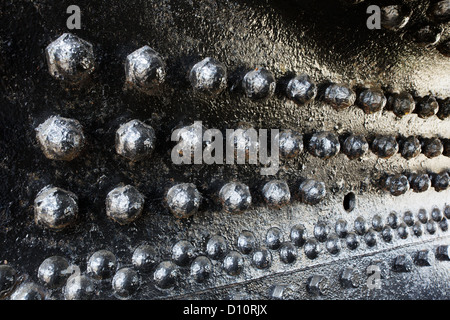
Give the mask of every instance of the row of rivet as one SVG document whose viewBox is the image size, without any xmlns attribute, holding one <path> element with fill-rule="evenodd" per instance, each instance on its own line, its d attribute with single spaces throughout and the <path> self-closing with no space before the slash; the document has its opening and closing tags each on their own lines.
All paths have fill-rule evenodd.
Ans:
<svg viewBox="0 0 450 320">
<path fill-rule="evenodd" d="M 44 154 L 48 159 L 70 161 L 77 157 L 82 151 L 86 141 L 82 126 L 77 120 L 53 115 L 36 128 L 37 139 Z M 399 152 L 404 158 L 408 160 L 418 156 L 422 153 L 428 158 L 434 158 L 441 155 L 450 156 L 450 139 L 428 138 L 420 138 L 413 136 L 397 138 L 393 135 L 376 135 L 371 144 L 371 151 L 381 158 L 387 159 Z M 322 159 L 328 159 L 335 156 L 341 151 L 350 159 L 358 159 L 365 155 L 369 148 L 369 144 L 364 135 L 354 134 L 343 135 L 341 141 L 338 135 L 329 131 L 315 132 L 305 141 L 309 154 Z M 115 148 L 117 153 L 131 161 L 139 161 L 150 157 L 154 150 L 156 143 L 155 129 L 139 120 L 134 119 L 123 124 L 117 129 L 115 137 Z M 285 159 L 296 158 L 304 148 L 304 138 L 302 134 L 293 130 L 287 129 L 280 132 L 277 137 L 279 145 L 279 155 Z M 203 128 L 198 128 L 198 123 L 178 129 L 179 146 L 184 150 L 189 150 L 193 153 L 194 148 L 198 142 L 203 140 Z M 257 131 L 249 125 L 240 125 L 231 138 L 230 142 L 235 148 L 258 149 L 258 141 L 253 141 L 252 137 L 257 135 Z"/>
<path fill-rule="evenodd" d="M 385 242 L 391 242 L 393 238 L 392 230 L 396 228 L 399 239 L 407 239 L 409 226 L 412 230 L 414 235 L 419 238 L 423 233 L 421 224 L 425 224 L 429 234 L 436 233 L 436 222 L 442 231 L 447 231 L 450 217 L 450 206 L 446 205 L 443 211 L 434 206 L 429 217 L 425 209 L 419 210 L 416 222 L 412 211 L 406 211 L 400 223 L 397 212 L 391 212 L 386 219 L 386 226 L 380 215 L 375 215 L 372 220 L 372 227 L 369 228 L 364 218 L 358 216 L 354 222 L 355 232 L 349 232 L 346 220 L 339 219 L 335 225 L 335 234 L 331 234 L 329 226 L 321 220 L 314 226 L 312 239 L 307 237 L 306 228 L 300 224 L 293 226 L 290 232 L 290 242 L 284 242 L 282 231 L 276 227 L 271 228 L 266 232 L 265 246 L 259 247 L 256 238 L 252 232 L 247 230 L 241 232 L 236 241 L 238 251 L 230 250 L 224 237 L 215 234 L 208 240 L 204 254 L 200 253 L 189 241 L 184 240 L 178 241 L 172 248 L 171 259 L 156 264 L 156 251 L 151 245 L 144 244 L 135 249 L 132 258 L 132 266 L 145 273 L 153 271 L 153 279 L 157 287 L 164 289 L 173 287 L 180 273 L 178 267 L 184 268 L 190 265 L 190 274 L 196 282 L 202 283 L 207 280 L 214 270 L 212 260 L 222 261 L 222 270 L 230 276 L 237 276 L 243 271 L 244 263 L 243 255 L 251 255 L 251 265 L 258 269 L 268 269 L 272 263 L 272 250 L 278 250 L 282 263 L 291 264 L 297 260 L 297 247 L 303 247 L 305 256 L 310 259 L 316 259 L 320 252 L 319 243 L 324 243 L 327 251 L 334 256 L 341 251 L 339 238 L 344 239 L 349 250 L 355 250 L 359 245 L 358 235 L 363 238 L 368 247 L 376 247 L 378 231 Z M 115 272 L 117 265 L 116 257 L 110 251 L 101 250 L 94 253 L 88 260 L 87 275 L 79 274 L 69 277 L 77 268 L 70 265 L 66 259 L 56 256 L 46 259 L 38 269 L 38 278 L 49 288 L 54 289 L 65 285 L 64 292 L 65 299 L 78 299 L 94 294 L 96 284 L 90 279 L 103 280 L 113 276 L 112 286 L 116 295 L 120 298 L 130 297 L 139 288 L 140 278 L 134 268 L 124 267 Z M 0 286 L 1 284 L 3 297 L 16 286 L 17 274 L 10 266 L 4 265 L 0 267 Z M 12 299 L 25 299 L 38 298 L 46 292 L 35 285 L 28 283 L 13 293 Z M 412 270 L 408 259 L 396 258 L 393 265 L 393 271 L 406 272 Z M 448 246 L 439 246 L 436 251 L 436 259 L 446 261 L 450 260 Z M 415 260 L 417 265 L 425 266 L 428 259 L 421 253 Z"/>
<path fill-rule="evenodd" d="M 431 266 L 433 262 L 433 258 L 429 250 L 421 250 L 410 254 L 399 255 L 392 259 L 390 265 L 393 272 L 400 273 L 407 273 L 413 271 L 413 265 L 420 267 L 426 267 Z M 331 279 L 327 276 L 319 274 L 314 274 L 308 278 L 305 284 L 306 291 L 313 296 L 328 296 L 330 289 Z M 362 275 L 355 267 L 346 267 L 340 270 L 338 277 L 339 286 L 343 289 L 352 289 L 360 287 L 362 283 Z M 276 284 L 269 288 L 268 297 L 271 299 L 295 299 L 300 292 L 293 292 L 296 288 L 291 285 Z M 442 245 L 435 248 L 435 258 L 440 261 L 450 261 L 448 246 Z M 384 265 L 377 263 L 375 264 L 379 269 L 382 274 L 387 271 L 383 269 Z M 371 265 L 366 270 L 365 274 L 369 277 L 375 270 L 370 270 Z"/>
<path fill-rule="evenodd" d="M 350 107 L 356 103 L 368 114 L 379 111 L 386 106 L 400 117 L 409 114 L 415 110 L 421 118 L 426 118 L 436 115 L 442 120 L 450 116 L 450 98 L 439 100 L 432 96 L 419 98 L 416 104 L 412 95 L 406 92 L 393 93 L 387 98 L 381 89 L 365 89 L 360 92 L 357 100 L 356 93 L 348 85 L 334 83 L 327 86 L 320 98 L 335 109 L 340 110 Z M 74 82 L 83 81 L 95 68 L 95 60 L 92 45 L 76 36 L 69 33 L 65 33 L 47 47 L 46 51 L 49 70 L 50 74 L 56 78 Z M 125 65 L 126 81 L 127 86 L 148 93 L 155 92 L 164 81 L 166 73 L 165 64 L 163 60 L 157 52 L 148 46 L 144 46 L 127 56 Z M 194 90 L 210 96 L 215 96 L 222 92 L 227 86 L 227 71 L 225 65 L 212 58 L 208 57 L 193 66 L 189 74 L 189 80 Z M 267 99 L 275 93 L 276 82 L 272 72 L 262 67 L 257 67 L 242 78 L 242 86 L 248 98 L 255 100 Z M 304 73 L 291 79 L 286 85 L 285 91 L 288 98 L 301 105 L 309 102 L 315 98 L 318 93 L 318 87 L 311 78 Z"/>
<path fill-rule="evenodd" d="M 77 196 L 73 193 L 57 187 L 46 186 L 38 194 L 34 202 L 35 223 L 44 227 L 56 230 L 62 229 L 74 223 L 78 217 L 78 211 Z M 107 194 L 106 201 L 106 215 L 119 224 L 127 224 L 135 220 L 143 214 L 145 198 L 133 185 L 118 186 Z M 381 179 L 381 186 L 390 192 L 394 197 L 405 193 L 411 189 L 415 192 L 425 192 L 433 185 L 437 192 L 448 189 L 450 182 L 450 175 L 446 172 L 441 174 L 432 174 L 431 180 L 428 174 L 419 174 L 411 173 L 408 177 L 404 175 L 393 175 Z M 181 183 L 171 186 L 165 195 L 164 201 L 169 210 L 175 217 L 180 219 L 190 217 L 198 212 L 204 198 L 193 183 Z M 226 213 L 237 214 L 249 209 L 252 204 L 252 196 L 248 186 L 239 182 L 230 182 L 223 185 L 218 192 L 218 203 Z M 286 180 L 271 180 L 262 187 L 261 192 L 265 202 L 270 208 L 277 209 L 291 203 L 291 192 Z M 308 205 L 315 205 L 321 202 L 326 196 L 325 183 L 310 179 L 305 179 L 300 184 L 295 193 L 296 199 Z"/>
</svg>

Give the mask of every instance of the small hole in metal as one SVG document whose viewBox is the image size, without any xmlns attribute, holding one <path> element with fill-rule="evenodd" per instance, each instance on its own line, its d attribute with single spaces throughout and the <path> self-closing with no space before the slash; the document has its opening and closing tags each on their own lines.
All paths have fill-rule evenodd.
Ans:
<svg viewBox="0 0 450 320">
<path fill-rule="evenodd" d="M 354 193 L 352 192 L 351 192 L 346 195 L 345 195 L 343 203 L 344 208 L 347 212 L 351 212 L 355 207 L 356 201 L 356 197 Z"/>
</svg>

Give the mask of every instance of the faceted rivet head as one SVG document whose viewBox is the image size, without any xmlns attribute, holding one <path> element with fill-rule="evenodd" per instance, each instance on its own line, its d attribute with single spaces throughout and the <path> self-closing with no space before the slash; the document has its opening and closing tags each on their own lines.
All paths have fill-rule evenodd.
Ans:
<svg viewBox="0 0 450 320">
<path fill-rule="evenodd" d="M 395 31 L 401 29 L 406 26 L 410 19 L 412 12 L 407 6 L 395 5 L 388 5 L 390 6 L 385 6 L 381 8 L 381 25 L 384 29 L 393 30 Z"/>
<path fill-rule="evenodd" d="M 70 277 L 69 278 L 64 289 L 64 296 L 66 300 L 90 300 L 95 293 L 96 287 L 94 281 L 89 277 L 85 275 L 79 275 Z"/>
<path fill-rule="evenodd" d="M 367 141 L 363 135 L 354 135 L 352 134 L 346 138 L 342 146 L 342 150 L 344 154 L 346 154 L 349 159 L 356 159 L 361 157 L 368 151 L 369 147 L 369 145 Z"/>
<path fill-rule="evenodd" d="M 177 218 L 186 218 L 198 212 L 202 199 L 201 195 L 194 184 L 190 183 L 182 183 L 174 186 L 169 189 L 166 196 L 166 202 L 171 213 Z"/>
<path fill-rule="evenodd" d="M 58 256 L 53 256 L 44 260 L 39 267 L 38 272 L 38 278 L 47 286 L 51 288 L 56 288 L 61 286 L 65 284 L 67 279 L 70 275 L 69 268 L 69 262 L 65 258 Z"/>
<path fill-rule="evenodd" d="M 126 267 L 121 269 L 117 271 L 112 280 L 112 287 L 115 293 L 119 298 L 123 299 L 128 298 L 135 293 L 138 289 L 140 285 L 140 280 L 139 276 L 137 272 L 131 268 Z"/>
<path fill-rule="evenodd" d="M 439 105 L 436 99 L 437 98 L 435 98 L 431 96 L 426 96 L 428 97 L 421 98 L 416 104 L 416 109 L 415 109 L 419 117 L 424 118 L 428 118 L 436 114 L 439 108 Z"/>
<path fill-rule="evenodd" d="M 278 135 L 279 148 L 280 152 L 280 156 L 286 159 L 291 159 L 297 157 L 302 151 L 304 146 L 303 141 L 303 136 L 299 133 L 295 131 L 289 129 L 281 131 Z"/>
<path fill-rule="evenodd" d="M 436 191 L 440 192 L 445 190 L 449 187 L 450 183 L 450 175 L 446 172 L 442 172 L 444 173 L 437 174 L 433 174 L 432 177 L 432 185 Z"/>
<path fill-rule="evenodd" d="M 279 208 L 289 203 L 291 196 L 290 192 L 289 187 L 285 181 L 279 180 L 271 180 L 264 185 L 262 192 L 265 202 L 271 207 L 275 208 Z"/>
<path fill-rule="evenodd" d="M 301 74 L 291 79 L 288 83 L 286 89 L 286 93 L 288 98 L 292 100 L 297 104 L 302 105 L 307 103 L 316 97 L 317 93 L 317 88 L 315 83 L 311 80 L 309 76 L 305 74 Z"/>
<path fill-rule="evenodd" d="M 360 93 L 358 97 L 357 104 L 363 109 L 366 114 L 371 114 L 381 110 L 386 105 L 387 99 L 384 94 L 382 90 L 372 89 L 366 89 Z"/>
<path fill-rule="evenodd" d="M 115 255 L 111 252 L 107 250 L 99 250 L 91 255 L 88 261 L 87 266 L 87 273 L 91 275 L 94 279 L 104 279 L 112 277 L 112 276 L 116 270 L 117 261 Z"/>
<path fill-rule="evenodd" d="M 169 261 L 162 261 L 156 268 L 153 275 L 153 279 L 158 287 L 163 289 L 167 289 L 174 286 L 178 277 L 179 273 L 175 264 Z"/>
<path fill-rule="evenodd" d="M 130 185 L 127 185 L 123 187 L 118 187 L 109 192 L 106 198 L 106 215 L 116 222 L 123 225 L 132 222 L 138 218 L 142 213 L 144 205 L 144 196 L 134 187 Z"/>
<path fill-rule="evenodd" d="M 256 246 L 256 239 L 253 233 L 250 231 L 244 230 L 246 231 L 242 231 L 238 238 L 237 242 L 237 246 L 240 252 L 241 252 L 246 255 L 251 253 L 254 249 Z"/>
<path fill-rule="evenodd" d="M 46 49 L 46 54 L 49 72 L 56 79 L 69 81 L 75 83 L 79 83 L 86 79 L 95 69 L 95 61 L 92 44 L 70 33 L 65 33 L 48 45 Z"/>
<path fill-rule="evenodd" d="M 434 138 L 430 139 L 425 139 L 422 146 L 422 151 L 424 155 L 428 158 L 434 158 L 441 155 L 444 151 L 444 147 L 440 139 L 438 138 Z"/>
<path fill-rule="evenodd" d="M 189 264 L 195 256 L 195 249 L 193 245 L 188 241 L 184 240 L 181 240 L 176 243 L 172 248 L 172 261 L 176 264 L 180 266 L 185 266 Z"/>
<path fill-rule="evenodd" d="M 213 267 L 211 262 L 209 258 L 204 256 L 200 256 L 196 258 L 195 258 L 190 267 L 190 274 L 194 279 L 196 282 L 201 283 L 206 281 L 210 276 L 212 272 Z"/>
<path fill-rule="evenodd" d="M 324 199 L 326 195 L 326 191 L 325 184 L 321 182 L 311 179 L 307 179 L 300 184 L 299 189 L 299 196 L 301 201 L 306 204 L 313 205 L 317 204 Z"/>
<path fill-rule="evenodd" d="M 263 247 L 261 248 L 260 248 L 255 251 L 254 252 L 252 256 L 252 265 L 256 267 L 258 269 L 266 269 L 270 267 L 272 262 L 272 256 L 270 252 L 267 248 Z"/>
<path fill-rule="evenodd" d="M 126 80 L 127 84 L 135 87 L 144 92 L 150 93 L 157 88 L 160 84 L 164 82 L 166 74 L 165 65 L 158 53 L 148 46 L 146 45 L 130 54 L 126 58 L 125 68 Z"/>
<path fill-rule="evenodd" d="M 410 188 L 409 182 L 407 177 L 403 175 L 395 175 L 391 177 L 390 176 L 388 187 L 387 185 L 388 189 L 393 196 L 398 196 L 406 193 Z"/>
<path fill-rule="evenodd" d="M 308 150 L 312 155 L 323 159 L 327 159 L 332 157 L 338 154 L 340 150 L 340 146 L 339 139 L 335 133 L 329 132 L 320 132 L 312 135 L 312 136 L 308 143 Z"/>
<path fill-rule="evenodd" d="M 7 296 L 14 288 L 17 283 L 17 273 L 15 269 L 8 265 L 0 265 L 0 298 L 3 298 Z"/>
<path fill-rule="evenodd" d="M 398 152 L 399 147 L 395 137 L 391 136 L 384 136 L 378 135 L 374 140 L 371 147 L 373 152 L 379 157 L 385 159 L 389 158 Z"/>
<path fill-rule="evenodd" d="M 228 246 L 226 240 L 223 236 L 215 235 L 208 240 L 206 247 L 206 252 L 208 256 L 212 259 L 217 260 L 221 259 L 224 257 L 228 250 Z"/>
<path fill-rule="evenodd" d="M 239 275 L 242 271 L 244 266 L 244 260 L 242 256 L 239 252 L 233 251 L 232 251 L 226 255 L 223 261 L 223 268 L 226 273 L 231 276 L 235 276 Z"/>
<path fill-rule="evenodd" d="M 404 92 L 400 92 L 402 93 L 395 93 L 388 98 L 388 105 L 391 110 L 399 117 L 401 117 L 411 113 L 415 108 L 415 103 L 414 99 L 410 93 Z"/>
<path fill-rule="evenodd" d="M 401 141 L 400 151 L 402 156 L 403 157 L 408 160 L 412 158 L 417 157 L 421 152 L 421 144 L 418 138 L 414 137 L 415 136 L 411 136 L 406 138 Z"/>
<path fill-rule="evenodd" d="M 55 187 L 47 186 L 40 191 L 37 196 L 34 203 L 34 215 L 36 224 L 55 230 L 59 230 L 73 224 L 76 220 L 78 216 L 78 203 L 77 205 L 78 198 L 74 193 Z"/>
<path fill-rule="evenodd" d="M 175 128 L 172 134 L 172 140 L 178 141 L 177 146 L 178 157 L 187 157 L 187 159 L 191 158 L 195 163 L 195 154 L 197 146 L 203 146 L 203 134 L 206 130 L 206 128 L 198 122 L 194 122 L 193 124 L 181 127 L 182 128 Z M 207 145 L 212 141 L 205 141 Z M 185 156 L 185 150 L 187 154 Z"/>
<path fill-rule="evenodd" d="M 52 116 L 36 128 L 37 139 L 44 154 L 48 159 L 70 161 L 77 157 L 81 152 L 86 142 L 82 126 L 77 120 L 73 119 L 65 118 L 58 116 Z"/>
<path fill-rule="evenodd" d="M 46 300 L 48 295 L 46 291 L 40 286 L 36 284 L 31 282 L 27 282 L 19 286 L 11 295 L 10 300 Z"/>
<path fill-rule="evenodd" d="M 413 191 L 418 193 L 427 191 L 431 186 L 431 180 L 428 174 L 413 174 L 408 177 L 408 178 L 410 185 L 410 186 Z"/>
<path fill-rule="evenodd" d="M 275 79 L 272 73 L 268 70 L 264 68 L 257 68 L 249 72 L 243 77 L 242 85 L 248 98 L 255 100 L 265 99 L 271 97 L 275 91 L 276 84 Z"/>
<path fill-rule="evenodd" d="M 250 207 L 252 199 L 248 186 L 242 183 L 238 182 L 231 182 L 226 184 L 220 189 L 219 194 L 219 198 L 224 210 L 229 213 L 240 213 Z"/>
<path fill-rule="evenodd" d="M 213 96 L 213 95 L 217 95 L 225 89 L 227 85 L 227 73 L 225 65 L 214 59 L 209 57 L 207 57 L 193 66 L 190 72 L 189 77 L 190 82 L 194 90 Z"/>
<path fill-rule="evenodd" d="M 151 155 L 155 147 L 155 142 L 156 138 L 154 130 L 152 127 L 138 120 L 133 120 L 121 125 L 116 132 L 115 141 L 115 147 L 117 154 L 118 154 L 132 161 L 139 161 L 148 157 Z"/>
<path fill-rule="evenodd" d="M 351 106 L 355 103 L 356 98 L 356 94 L 351 88 L 346 85 L 342 84 L 331 84 L 325 89 L 324 98 L 324 102 L 332 106 L 336 110 L 342 110 Z"/>
</svg>

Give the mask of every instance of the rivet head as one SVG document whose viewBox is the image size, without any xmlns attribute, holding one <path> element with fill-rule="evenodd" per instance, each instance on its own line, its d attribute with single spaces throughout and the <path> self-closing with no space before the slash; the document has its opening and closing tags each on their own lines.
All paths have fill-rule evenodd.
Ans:
<svg viewBox="0 0 450 320">
<path fill-rule="evenodd" d="M 165 65 L 162 59 L 156 51 L 146 45 L 140 48 L 127 56 L 125 64 L 125 72 L 127 84 L 140 90 L 146 93 L 152 93 L 158 86 L 164 82 L 166 74 Z"/>
<path fill-rule="evenodd" d="M 37 139 L 44 154 L 48 159 L 55 160 L 61 160 L 70 161 L 78 157 L 85 145 L 85 138 L 82 126 L 77 120 L 73 119 L 65 118 L 58 116 L 52 116 L 36 128 L 37 135 Z"/>
<path fill-rule="evenodd" d="M 123 225 L 130 223 L 136 220 L 142 214 L 144 205 L 144 197 L 135 187 L 130 185 L 127 185 L 123 187 L 118 187 L 109 192 L 106 198 L 106 215 L 116 222 Z"/>
<path fill-rule="evenodd" d="M 79 83 L 85 80 L 95 69 L 95 61 L 92 44 L 70 33 L 65 33 L 48 45 L 46 49 L 46 54 L 49 73 L 56 79 L 69 81 L 75 83 Z"/>
<path fill-rule="evenodd" d="M 57 187 L 47 186 L 39 192 L 34 202 L 34 206 L 35 220 L 36 224 L 43 226 L 43 227 L 55 230 L 60 230 L 75 223 L 75 222 L 78 217 L 78 197 L 73 193 Z"/>
<path fill-rule="evenodd" d="M 336 110 L 341 110 L 349 107 L 355 103 L 356 99 L 356 94 L 351 88 L 346 85 L 342 84 L 331 84 L 325 89 L 324 98 L 323 97 L 324 102 L 330 105 Z"/>
<path fill-rule="evenodd" d="M 92 254 L 88 260 L 87 269 L 87 273 L 96 279 L 104 279 L 112 277 L 115 271 L 116 271 L 116 267 L 117 263 L 115 255 L 111 252 L 107 250 L 99 250 Z"/>
<path fill-rule="evenodd" d="M 196 91 L 212 96 L 220 94 L 227 86 L 227 71 L 225 65 L 221 63 L 213 58 L 207 57 L 194 65 L 191 70 L 189 76 L 189 80 L 192 86 Z"/>
<path fill-rule="evenodd" d="M 182 183 L 174 186 L 169 189 L 166 196 L 166 202 L 168 206 L 171 213 L 177 218 L 186 218 L 193 215 L 198 212 L 198 210 L 202 201 L 202 196 L 194 184 L 190 183 Z"/>
<path fill-rule="evenodd" d="M 300 183 L 299 188 L 299 196 L 301 201 L 306 204 L 312 205 L 316 205 L 324 199 L 326 195 L 326 191 L 325 184 L 321 182 L 311 179 L 307 179 Z"/>
<path fill-rule="evenodd" d="M 259 100 L 266 99 L 272 96 L 275 91 L 276 84 L 275 79 L 272 73 L 268 69 L 258 67 L 258 68 L 248 72 L 244 77 L 242 81 L 242 85 L 245 92 L 248 98 L 252 100 Z"/>
<path fill-rule="evenodd" d="M 286 93 L 289 99 L 293 100 L 297 104 L 301 105 L 305 104 L 314 99 L 317 94 L 317 89 L 316 85 L 307 74 L 301 74 L 291 79 L 288 83 L 286 89 Z"/>
<path fill-rule="evenodd" d="M 115 139 L 115 147 L 117 154 L 118 154 L 132 161 L 139 161 L 151 156 L 155 147 L 155 142 L 156 138 L 154 130 L 152 127 L 138 120 L 134 119 L 124 124 L 122 124 L 116 132 Z"/>
<path fill-rule="evenodd" d="M 64 285 L 66 281 L 70 274 L 68 268 L 69 270 L 69 262 L 65 258 L 58 256 L 53 256 L 44 260 L 41 264 L 38 269 L 38 278 L 46 285 L 51 288 L 56 288 Z"/>
<path fill-rule="evenodd" d="M 240 213 L 250 207 L 252 199 L 248 186 L 242 183 L 238 182 L 233 182 L 225 184 L 220 190 L 219 193 L 219 198 L 225 211 L 231 213 Z"/>
<path fill-rule="evenodd" d="M 140 285 L 140 280 L 139 276 L 137 272 L 131 268 L 126 267 L 117 271 L 112 280 L 112 287 L 115 293 L 119 298 L 123 299 L 128 298 L 134 294 L 138 289 Z"/>
</svg>

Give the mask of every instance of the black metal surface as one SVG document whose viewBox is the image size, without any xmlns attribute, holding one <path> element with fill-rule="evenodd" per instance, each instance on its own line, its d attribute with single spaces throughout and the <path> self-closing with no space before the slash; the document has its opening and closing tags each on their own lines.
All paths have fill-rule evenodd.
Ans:
<svg viewBox="0 0 450 320">
<path fill-rule="evenodd" d="M 399 118 L 387 108 L 369 115 L 355 105 L 339 112 L 322 101 L 323 92 L 329 83 L 344 83 L 359 93 L 364 87 L 381 88 L 386 93 L 408 91 L 417 99 L 432 94 L 441 100 L 450 96 L 450 60 L 434 47 L 419 46 L 412 38 L 414 27 L 426 22 L 430 1 L 407 1 L 414 11 L 409 24 L 398 32 L 366 29 L 367 4 L 345 5 L 338 1 L 152 1 L 78 1 L 82 14 L 82 30 L 70 31 L 93 45 L 97 66 L 88 82 L 74 86 L 54 79 L 49 75 L 45 53 L 46 46 L 66 32 L 67 6 L 74 3 L 63 1 L 3 1 L 0 5 L 0 66 L 1 78 L 0 113 L 0 261 L 15 268 L 22 282 L 34 282 L 46 289 L 46 298 L 63 299 L 63 288 L 47 288 L 38 277 L 38 268 L 45 258 L 55 255 L 63 256 L 86 274 L 88 258 L 96 251 L 107 248 L 118 260 L 116 268 L 132 267 L 132 254 L 139 245 L 147 243 L 155 252 L 150 270 L 139 270 L 139 289 L 130 296 L 134 299 L 182 298 L 208 299 L 271 298 L 274 286 L 288 287 L 282 298 L 300 299 L 319 298 L 448 299 L 450 268 L 440 247 L 450 244 L 443 220 L 424 223 L 421 236 L 413 235 L 413 225 L 400 230 L 393 227 L 393 240 L 387 243 L 383 238 L 387 231 L 375 230 L 376 239 L 353 223 L 362 216 L 370 229 L 374 215 L 379 214 L 386 225 L 388 215 L 395 210 L 402 220 L 404 212 L 411 211 L 417 223 L 419 209 L 425 209 L 430 219 L 434 207 L 444 212 L 449 204 L 450 190 L 437 191 L 434 187 L 423 193 L 407 192 L 397 198 L 381 190 L 378 181 L 382 176 L 416 172 L 441 173 L 450 169 L 448 154 L 430 158 L 423 154 L 408 160 L 398 154 L 383 160 L 370 151 L 353 161 L 342 152 L 326 160 L 315 157 L 305 150 L 293 159 L 284 161 L 275 177 L 286 180 L 293 195 L 304 178 L 325 182 L 327 194 L 325 200 L 316 205 L 307 205 L 296 199 L 280 210 L 268 207 L 260 193 L 269 178 L 260 175 L 259 165 L 174 165 L 170 157 L 172 128 L 201 120 L 206 128 L 236 129 L 241 121 L 258 128 L 294 129 L 305 136 L 305 148 L 313 133 L 330 130 L 341 138 L 352 133 L 365 136 L 371 145 L 376 135 L 391 135 L 398 139 L 414 135 L 426 138 L 450 139 L 450 120 L 434 116 L 424 119 L 413 113 Z M 265 247 L 266 231 L 276 226 L 281 230 L 282 242 L 295 240 L 289 237 L 292 227 L 303 223 L 308 238 L 314 238 L 314 226 L 323 221 L 330 228 L 327 238 L 336 233 L 335 222 L 345 220 L 359 243 L 352 251 L 354 238 L 335 238 L 331 244 L 314 240 L 298 247 L 296 261 L 286 265 L 286 249 L 261 250 L 263 261 L 270 254 L 272 260 L 268 268 L 259 268 L 266 263 L 243 254 L 242 274 L 235 276 L 233 266 L 223 265 L 225 255 L 209 255 L 212 270 L 204 282 L 196 283 L 204 274 L 191 275 L 190 264 L 184 267 L 173 265 L 176 274 L 170 289 L 161 289 L 153 276 L 157 263 L 172 260 L 172 246 L 180 240 L 188 240 L 194 247 L 194 256 L 208 256 L 208 243 L 216 234 L 224 237 L 228 251 L 240 251 L 236 241 L 242 231 L 249 230 L 256 236 L 256 247 Z M 35 128 L 53 114 L 76 119 L 83 125 L 87 143 L 82 154 L 70 162 L 47 159 L 37 143 Z M 77 194 L 80 215 L 76 225 L 58 232 L 35 225 L 33 207 L 36 194 L 49 183 Z M 147 44 L 161 55 L 167 67 L 165 83 L 155 96 L 126 87 L 124 65 L 127 55 Z M 150 158 L 132 163 L 117 154 L 114 145 L 116 129 L 131 119 L 139 119 L 155 128 L 156 145 Z M 120 225 L 106 216 L 105 200 L 108 193 L 120 184 L 135 186 L 146 198 L 142 217 L 130 224 Z M 188 77 L 191 66 L 206 57 L 213 57 L 227 66 L 228 86 L 219 96 L 206 96 L 192 89 Z M 198 214 L 183 220 L 176 219 L 164 204 L 165 192 L 176 183 L 194 183 L 204 198 Z M 278 86 L 274 96 L 262 101 L 248 99 L 240 85 L 243 75 L 256 66 L 265 67 L 274 74 Z M 226 214 L 217 200 L 218 187 L 230 181 L 239 181 L 249 185 L 253 198 L 252 206 L 239 215 Z M 318 86 L 318 98 L 303 106 L 288 100 L 283 90 L 287 80 L 300 73 L 307 73 Z M 95 281 L 94 299 L 124 298 L 124 288 L 112 287 L 112 278 Z M 397 256 L 408 255 L 413 260 L 419 250 L 428 250 L 432 259 L 430 268 L 417 264 L 397 267 Z M 382 289 L 368 290 L 366 283 L 368 266 L 380 263 L 382 272 Z M 341 286 L 340 273 L 347 267 L 356 270 L 362 280 L 358 288 L 346 289 Z M 316 275 L 327 276 L 327 295 L 316 295 L 318 284 L 309 278 Z M 349 192 L 355 195 L 353 210 L 349 210 L 344 200 Z M 442 44 L 450 36 L 448 23 L 442 23 Z M 341 248 L 336 256 L 326 249 L 337 247 Z"/>
</svg>

